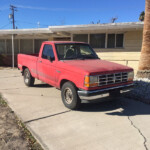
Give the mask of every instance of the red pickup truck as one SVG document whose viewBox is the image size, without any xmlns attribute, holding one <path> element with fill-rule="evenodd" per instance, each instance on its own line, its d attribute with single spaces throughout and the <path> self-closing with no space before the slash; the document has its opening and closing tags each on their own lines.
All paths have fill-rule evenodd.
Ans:
<svg viewBox="0 0 150 150">
<path fill-rule="evenodd" d="M 29 55 L 22 54 L 18 54 L 18 68 L 21 70 L 24 77 L 24 81 L 25 85 L 29 86 L 33 86 L 36 78 L 61 90 L 61 94 L 62 100 L 65 106 L 71 109 L 78 109 L 81 103 L 81 99 L 82 97 L 86 98 L 107 93 L 117 96 L 120 92 L 120 91 L 128 89 L 133 87 L 133 80 L 134 74 L 132 68 L 100 59 L 91 47 L 86 43 L 77 42 L 51 41 L 46 41 L 42 43 L 39 54 Z"/>
</svg>

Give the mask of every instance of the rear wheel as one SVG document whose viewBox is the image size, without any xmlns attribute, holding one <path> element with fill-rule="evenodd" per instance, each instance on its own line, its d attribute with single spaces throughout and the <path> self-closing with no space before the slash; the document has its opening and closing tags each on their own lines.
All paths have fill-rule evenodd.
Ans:
<svg viewBox="0 0 150 150">
<path fill-rule="evenodd" d="M 61 90 L 61 94 L 62 100 L 65 106 L 70 109 L 75 110 L 79 108 L 81 104 L 81 100 L 78 95 L 77 92 L 77 90 L 73 83 L 69 82 L 65 82 L 67 83 L 64 83 Z"/>
<path fill-rule="evenodd" d="M 35 78 L 33 78 L 28 68 L 27 67 L 24 71 L 24 82 L 26 86 L 30 86 L 29 87 L 34 85 Z"/>
</svg>

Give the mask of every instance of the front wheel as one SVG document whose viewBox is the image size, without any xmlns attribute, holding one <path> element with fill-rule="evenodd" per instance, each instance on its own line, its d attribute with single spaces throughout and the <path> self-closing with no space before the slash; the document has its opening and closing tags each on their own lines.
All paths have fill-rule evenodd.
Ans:
<svg viewBox="0 0 150 150">
<path fill-rule="evenodd" d="M 64 83 L 61 90 L 61 94 L 62 100 L 65 106 L 70 109 L 75 110 L 79 108 L 81 104 L 81 100 L 78 95 L 77 92 L 77 90 L 73 83 L 69 82 L 65 82 L 67 83 Z"/>
<path fill-rule="evenodd" d="M 35 78 L 33 78 L 28 68 L 27 67 L 24 71 L 24 82 L 26 86 L 30 86 L 29 87 L 34 85 Z"/>
</svg>

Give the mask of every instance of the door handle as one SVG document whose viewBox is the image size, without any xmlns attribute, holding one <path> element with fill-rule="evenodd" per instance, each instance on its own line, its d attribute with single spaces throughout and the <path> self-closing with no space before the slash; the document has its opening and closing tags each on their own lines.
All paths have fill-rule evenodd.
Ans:
<svg viewBox="0 0 150 150">
<path fill-rule="evenodd" d="M 42 63 L 41 59 L 39 62 L 40 63 Z"/>
</svg>

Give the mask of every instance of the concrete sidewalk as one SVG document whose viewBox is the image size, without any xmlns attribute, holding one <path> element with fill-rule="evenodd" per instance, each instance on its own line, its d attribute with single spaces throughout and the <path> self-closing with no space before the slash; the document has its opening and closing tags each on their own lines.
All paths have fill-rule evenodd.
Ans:
<svg viewBox="0 0 150 150">
<path fill-rule="evenodd" d="M 143 150 L 150 149 L 150 106 L 133 100 L 122 98 L 118 101 L 104 102 L 103 103 L 97 102 L 83 102 L 81 111 L 72 111 L 64 107 L 62 103 L 60 95 L 60 91 L 50 86 L 43 84 L 39 81 L 36 80 L 36 83 L 34 87 L 29 88 L 24 85 L 22 77 L 20 71 L 16 70 L 3 69 L 5 70 L 0 70 L 0 92 L 3 96 L 7 100 L 9 105 L 22 120 L 40 143 L 44 149 L 57 150 L 101 150 Z"/>
</svg>

